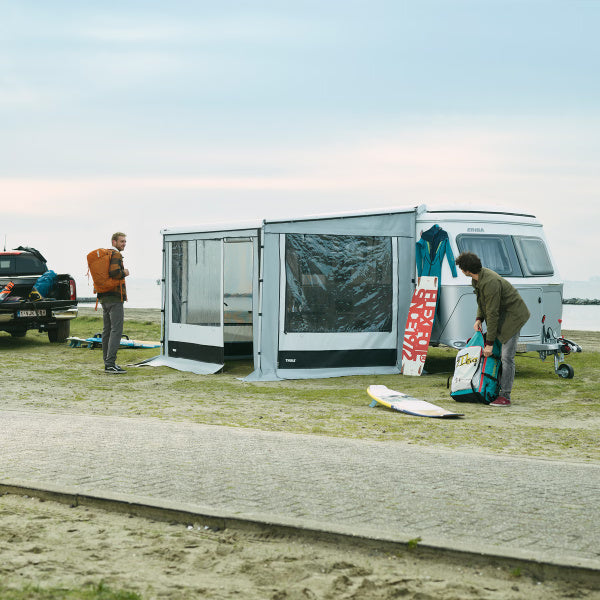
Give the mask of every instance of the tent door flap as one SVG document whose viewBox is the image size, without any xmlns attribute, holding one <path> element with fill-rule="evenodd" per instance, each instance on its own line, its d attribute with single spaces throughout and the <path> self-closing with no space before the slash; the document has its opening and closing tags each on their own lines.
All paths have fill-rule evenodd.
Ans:
<svg viewBox="0 0 600 600">
<path fill-rule="evenodd" d="M 170 300 L 167 304 L 167 327 L 165 339 L 165 350 L 169 357 L 214 364 L 217 370 L 224 365 L 223 287 L 223 239 L 190 239 L 169 242 L 168 247 L 169 288 Z"/>
</svg>

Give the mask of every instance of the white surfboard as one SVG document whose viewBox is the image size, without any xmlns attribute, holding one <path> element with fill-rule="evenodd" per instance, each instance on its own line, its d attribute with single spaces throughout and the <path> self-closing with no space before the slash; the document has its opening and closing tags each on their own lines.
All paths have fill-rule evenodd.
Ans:
<svg viewBox="0 0 600 600">
<path fill-rule="evenodd" d="M 426 417 L 441 418 L 457 418 L 465 415 L 461 413 L 455 413 L 433 404 L 413 397 L 403 393 L 392 390 L 383 385 L 371 385 L 367 390 L 368 395 L 374 400 L 369 406 L 373 407 L 379 404 L 392 409 L 409 415 Z"/>
</svg>

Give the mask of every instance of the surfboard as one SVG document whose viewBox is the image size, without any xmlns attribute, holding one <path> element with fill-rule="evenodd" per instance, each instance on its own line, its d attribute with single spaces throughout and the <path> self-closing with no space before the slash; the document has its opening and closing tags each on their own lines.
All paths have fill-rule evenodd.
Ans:
<svg viewBox="0 0 600 600">
<path fill-rule="evenodd" d="M 431 276 L 421 276 L 419 280 L 411 301 L 406 324 L 402 352 L 402 374 L 412 376 L 418 376 L 422 374 L 428 350 L 435 315 L 438 290 L 438 278 Z"/>
<path fill-rule="evenodd" d="M 10 294 L 12 291 L 14 287 L 14 282 L 10 281 L 0 292 L 0 302 L 4 301 Z"/>
<path fill-rule="evenodd" d="M 69 343 L 70 347 L 77 348 L 81 347 L 86 348 L 92 349 L 96 347 L 100 347 L 101 345 L 101 340 L 99 340 L 100 343 L 94 342 L 92 337 L 88 339 L 76 337 L 71 336 L 66 339 Z"/>
<path fill-rule="evenodd" d="M 378 404 L 409 415 L 416 416 L 438 418 L 458 418 L 465 415 L 462 413 L 455 413 L 433 404 L 390 389 L 383 385 L 372 385 L 367 388 L 367 393 L 373 400 L 369 406 L 374 407 Z"/>
<path fill-rule="evenodd" d="M 102 346 L 102 338 L 100 337 L 81 338 L 75 337 L 70 337 L 66 339 L 69 341 L 71 347 L 86 347 L 90 349 L 98 348 Z M 126 338 L 122 338 L 120 342 L 120 348 L 155 348 L 160 347 L 160 342 L 153 341 L 133 340 Z"/>
<path fill-rule="evenodd" d="M 155 348 L 160 347 L 160 343 L 155 341 L 132 340 L 128 339 L 121 339 L 120 347 L 141 348 Z"/>
</svg>

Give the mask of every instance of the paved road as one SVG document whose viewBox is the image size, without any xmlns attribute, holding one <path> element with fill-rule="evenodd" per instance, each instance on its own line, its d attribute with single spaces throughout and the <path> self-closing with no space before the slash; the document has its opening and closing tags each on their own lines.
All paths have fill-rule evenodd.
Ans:
<svg viewBox="0 0 600 600">
<path fill-rule="evenodd" d="M 305 523 L 333 530 L 348 530 L 405 540 L 422 537 L 423 543 L 600 569 L 600 465 L 485 455 L 419 447 L 400 443 L 351 440 L 162 421 L 151 419 L 71 415 L 30 412 L 0 411 L 0 482 L 12 479 L 73 488 L 83 493 L 121 494 L 208 507 L 217 516 L 221 510 L 241 517 L 274 519 L 282 523 Z"/>
</svg>

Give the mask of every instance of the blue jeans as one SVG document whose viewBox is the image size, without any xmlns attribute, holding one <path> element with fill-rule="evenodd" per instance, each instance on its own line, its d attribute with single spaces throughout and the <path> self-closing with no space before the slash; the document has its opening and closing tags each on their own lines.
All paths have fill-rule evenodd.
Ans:
<svg viewBox="0 0 600 600">
<path fill-rule="evenodd" d="M 120 302 L 102 303 L 103 313 L 103 325 L 102 342 L 103 356 L 105 367 L 115 366 L 116 362 L 117 352 L 119 348 L 123 330 L 124 320 L 124 304 Z"/>
</svg>

